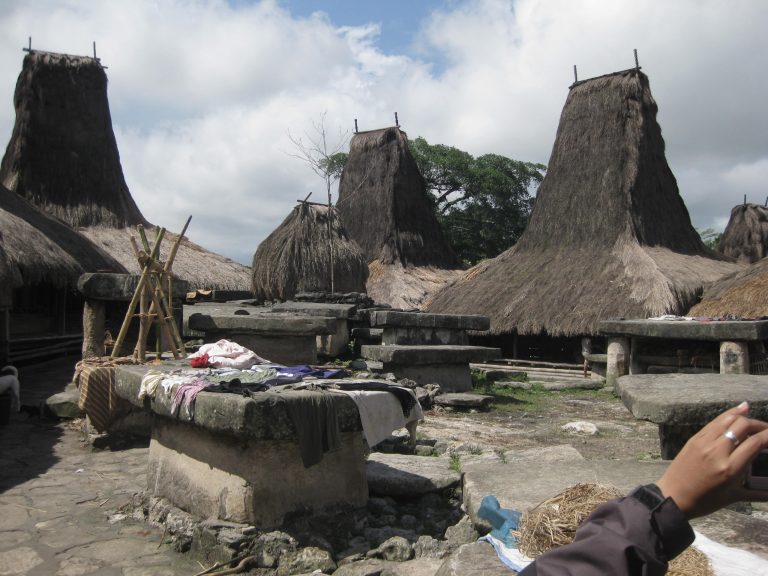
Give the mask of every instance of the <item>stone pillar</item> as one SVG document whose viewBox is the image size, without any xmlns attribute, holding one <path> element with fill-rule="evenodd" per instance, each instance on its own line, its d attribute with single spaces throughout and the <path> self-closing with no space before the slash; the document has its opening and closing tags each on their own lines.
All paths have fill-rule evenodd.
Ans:
<svg viewBox="0 0 768 576">
<path fill-rule="evenodd" d="M 609 337 L 607 349 L 606 384 L 615 390 L 617 381 L 619 377 L 627 374 L 629 365 L 630 355 L 630 347 L 629 340 L 624 337 Z"/>
<path fill-rule="evenodd" d="M 83 337 L 82 358 L 98 357 L 105 356 L 106 352 L 104 339 L 105 335 L 105 302 L 100 300 L 86 299 L 83 312 Z"/>
<path fill-rule="evenodd" d="M 720 374 L 749 374 L 749 359 L 748 342 L 743 342 L 723 341 L 720 345 Z"/>
</svg>

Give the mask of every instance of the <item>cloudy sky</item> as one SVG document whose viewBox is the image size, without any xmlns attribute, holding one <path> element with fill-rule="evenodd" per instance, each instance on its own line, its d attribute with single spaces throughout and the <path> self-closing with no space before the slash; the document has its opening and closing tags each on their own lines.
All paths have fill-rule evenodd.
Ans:
<svg viewBox="0 0 768 576">
<path fill-rule="evenodd" d="M 29 35 L 34 49 L 90 55 L 93 41 L 107 70 L 112 117 L 127 184 L 147 219 L 177 232 L 192 213 L 191 240 L 247 264 L 258 245 L 310 191 L 318 201 L 323 196 L 323 182 L 292 156 L 288 132 L 301 137 L 323 113 L 332 135 L 352 131 L 356 117 L 362 130 L 393 125 L 395 110 L 409 136 L 459 147 L 476 155 L 493 152 L 528 161 L 547 163 L 575 63 L 581 79 L 632 67 L 635 47 L 659 107 L 659 117 L 667 147 L 667 156 L 696 228 L 724 228 L 731 208 L 743 200 L 765 203 L 768 191 L 768 120 L 764 58 L 768 52 L 768 2 L 761 0 L 391 0 L 0 0 L 0 142 L 9 141 L 14 119 L 12 95 Z"/>
</svg>

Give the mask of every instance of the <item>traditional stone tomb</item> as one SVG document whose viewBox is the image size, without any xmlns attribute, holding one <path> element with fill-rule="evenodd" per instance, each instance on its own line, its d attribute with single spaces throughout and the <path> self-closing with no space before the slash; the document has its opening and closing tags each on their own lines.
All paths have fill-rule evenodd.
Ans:
<svg viewBox="0 0 768 576">
<path fill-rule="evenodd" d="M 385 371 L 394 373 L 397 378 L 409 378 L 420 384 L 438 383 L 445 392 L 461 392 L 473 388 L 469 364 L 485 362 L 500 357 L 501 351 L 497 348 L 468 346 L 468 330 L 482 331 L 491 327 L 488 317 L 469 315 L 434 314 L 382 310 L 371 311 L 370 322 L 372 329 L 382 330 L 382 345 L 366 345 L 361 347 L 361 354 L 365 359 L 382 362 Z"/>
<path fill-rule="evenodd" d="M 176 418 L 171 412 L 171 400 L 163 394 L 139 401 L 138 394 L 143 376 L 149 368 L 169 371 L 182 365 L 178 362 L 168 362 L 158 366 L 121 366 L 117 368 L 116 391 L 118 395 L 153 412 L 147 481 L 151 493 L 198 517 L 208 517 L 249 524 L 264 530 L 279 527 L 287 514 L 318 510 L 338 506 L 363 506 L 367 502 L 366 453 L 358 410 L 353 400 L 345 395 L 305 391 L 259 392 L 249 397 L 236 394 L 202 392 L 197 395 L 193 419 L 182 410 Z M 326 403 L 330 401 L 339 423 L 339 449 L 324 454 L 319 463 L 305 468 L 299 441 L 300 435 L 316 436 L 322 433 Z M 300 431 L 296 425 L 297 420 L 303 424 Z M 321 403 L 318 394 L 326 394 Z"/>
<path fill-rule="evenodd" d="M 689 438 L 720 413 L 746 400 L 750 405 L 750 417 L 768 421 L 768 376 L 716 374 L 648 374 L 624 376 L 618 379 L 617 390 L 624 404 L 636 418 L 650 421 L 658 425 L 662 459 L 673 459 Z"/>
<path fill-rule="evenodd" d="M 490 329 L 490 318 L 483 316 L 473 315 L 434 314 L 406 312 L 391 310 L 377 310 L 370 313 L 370 324 L 372 328 L 380 328 L 382 332 L 381 341 L 383 345 L 450 345 L 467 346 L 469 343 L 467 331 L 484 331 Z"/>
<path fill-rule="evenodd" d="M 334 318 L 336 322 L 336 331 L 332 334 L 318 334 L 316 338 L 317 353 L 327 356 L 336 356 L 345 351 L 349 343 L 350 332 L 349 323 L 350 318 L 354 315 L 358 306 L 354 304 L 345 304 L 302 302 L 290 301 L 276 304 L 272 308 L 273 312 L 325 318 Z"/>
<path fill-rule="evenodd" d="M 419 345 L 415 346 L 382 345 L 380 346 L 362 346 L 362 356 L 370 360 L 382 362 L 384 371 L 393 373 L 398 379 L 407 378 L 421 384 L 438 383 L 444 392 L 460 392 L 473 389 L 469 364 L 485 362 L 500 357 L 500 349 L 469 346 L 450 346 L 446 345 L 436 346 Z"/>
<path fill-rule="evenodd" d="M 641 374 L 646 372 L 648 364 L 654 361 L 642 354 L 642 343 L 649 341 L 679 341 L 719 343 L 719 370 L 721 374 L 748 374 L 750 365 L 749 356 L 749 344 L 768 340 L 768 321 L 716 321 L 676 320 L 608 320 L 600 322 L 599 327 L 600 332 L 608 337 L 606 376 L 606 384 L 615 387 L 616 379 L 627 374 Z"/>
<path fill-rule="evenodd" d="M 187 320 L 188 327 L 192 330 L 204 332 L 206 342 L 214 342 L 220 339 L 229 339 L 253 351 L 260 356 L 273 362 L 288 365 L 317 363 L 317 351 L 316 340 L 318 336 L 329 336 L 337 333 L 337 318 L 282 312 L 271 312 L 267 309 L 241 304 L 196 304 L 195 309 L 200 308 L 201 312 L 191 313 Z"/>
</svg>

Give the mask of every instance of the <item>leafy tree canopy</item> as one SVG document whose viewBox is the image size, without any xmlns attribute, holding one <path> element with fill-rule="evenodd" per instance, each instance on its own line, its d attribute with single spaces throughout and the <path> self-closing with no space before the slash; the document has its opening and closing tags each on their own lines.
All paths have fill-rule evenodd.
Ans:
<svg viewBox="0 0 768 576">
<path fill-rule="evenodd" d="M 409 142 L 411 151 L 434 199 L 436 213 L 448 240 L 459 257 L 471 264 L 497 255 L 511 246 L 518 240 L 526 225 L 533 203 L 532 193 L 541 181 L 546 169 L 544 165 L 514 160 L 497 154 L 485 154 L 476 158 L 464 151 L 445 145 L 432 145 L 420 137 Z"/>
</svg>

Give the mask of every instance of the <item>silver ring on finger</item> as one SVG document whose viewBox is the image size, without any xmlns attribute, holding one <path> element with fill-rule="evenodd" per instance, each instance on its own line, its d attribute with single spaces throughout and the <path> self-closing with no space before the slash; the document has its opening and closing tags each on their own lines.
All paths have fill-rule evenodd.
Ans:
<svg viewBox="0 0 768 576">
<path fill-rule="evenodd" d="M 729 429 L 723 435 L 725 438 L 732 442 L 734 447 L 738 446 L 740 443 L 740 441 L 736 435 L 733 431 Z"/>
</svg>

